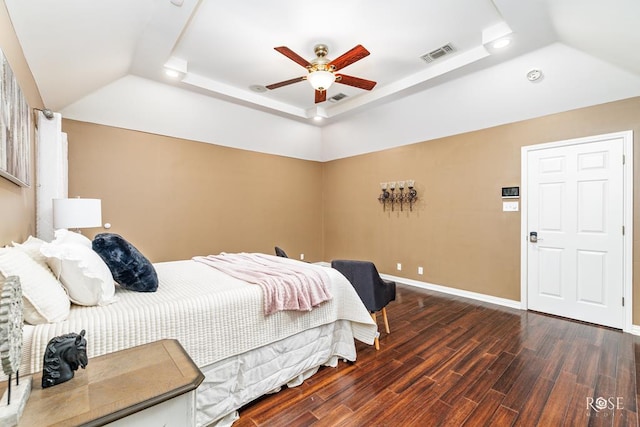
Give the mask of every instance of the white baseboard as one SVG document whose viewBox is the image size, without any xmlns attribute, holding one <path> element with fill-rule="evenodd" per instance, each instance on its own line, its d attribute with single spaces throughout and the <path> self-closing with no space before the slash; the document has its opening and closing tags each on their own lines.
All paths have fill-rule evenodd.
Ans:
<svg viewBox="0 0 640 427">
<path fill-rule="evenodd" d="M 403 284 L 420 288 L 457 296 L 473 299 L 479 301 L 490 303 L 516 309 L 523 309 L 521 301 L 512 300 L 493 296 L 464 290 L 449 287 L 415 280 L 386 274 L 379 274 L 382 278 Z M 623 331 L 631 334 L 640 336 L 640 325 L 632 325 L 631 329 Z M 326 262 L 318 262 L 317 264 L 330 267 L 330 263 Z"/>
<path fill-rule="evenodd" d="M 632 325 L 630 331 L 624 331 L 634 335 L 640 335 L 640 325 Z"/>
<path fill-rule="evenodd" d="M 379 274 L 382 278 L 411 286 L 443 293 L 472 299 L 480 301 L 494 304 L 516 309 L 522 309 L 521 302 L 517 301 L 493 296 L 474 292 L 429 283 L 385 274 Z"/>
<path fill-rule="evenodd" d="M 495 304 L 516 309 L 524 309 L 520 301 L 511 300 L 474 292 L 428 283 L 385 274 L 381 274 L 379 275 L 385 279 L 408 285 L 452 295 L 464 297 L 476 300 Z M 624 332 L 640 336 L 640 325 L 632 325 L 631 330 L 624 330 Z"/>
</svg>

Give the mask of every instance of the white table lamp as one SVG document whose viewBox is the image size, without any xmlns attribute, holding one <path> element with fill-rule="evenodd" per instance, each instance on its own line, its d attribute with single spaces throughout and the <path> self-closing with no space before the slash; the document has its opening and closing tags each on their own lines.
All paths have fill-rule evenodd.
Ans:
<svg viewBox="0 0 640 427">
<path fill-rule="evenodd" d="M 89 228 L 101 226 L 102 221 L 101 210 L 101 199 L 69 198 L 67 199 L 53 199 L 53 223 L 54 229 L 67 229 L 71 228 L 79 231 L 80 228 Z"/>
</svg>

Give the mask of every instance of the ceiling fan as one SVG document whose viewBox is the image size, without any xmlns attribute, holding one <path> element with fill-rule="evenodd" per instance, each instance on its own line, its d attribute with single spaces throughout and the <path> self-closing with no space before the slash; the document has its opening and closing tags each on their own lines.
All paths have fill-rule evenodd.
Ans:
<svg viewBox="0 0 640 427">
<path fill-rule="evenodd" d="M 328 47 L 323 44 L 319 44 L 314 47 L 316 57 L 309 62 L 285 46 L 273 48 L 290 59 L 304 67 L 308 70 L 308 75 L 272 84 L 265 86 L 270 90 L 302 81 L 307 80 L 315 90 L 315 103 L 326 102 L 326 91 L 334 81 L 343 84 L 367 90 L 371 90 L 376 84 L 376 82 L 343 74 L 335 74 L 335 72 L 369 55 L 371 53 L 361 45 L 356 46 L 344 54 L 333 60 L 329 60 L 326 56 L 328 52 Z"/>
</svg>

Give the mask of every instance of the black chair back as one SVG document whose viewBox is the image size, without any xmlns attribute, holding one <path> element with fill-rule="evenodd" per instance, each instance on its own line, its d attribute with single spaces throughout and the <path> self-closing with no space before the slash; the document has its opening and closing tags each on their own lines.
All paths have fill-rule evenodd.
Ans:
<svg viewBox="0 0 640 427">
<path fill-rule="evenodd" d="M 333 260 L 330 266 L 340 272 L 350 281 L 366 307 L 371 312 L 377 312 L 386 306 L 390 301 L 395 300 L 396 288 L 395 282 L 382 279 L 373 263 L 369 261 L 349 260 Z"/>
<path fill-rule="evenodd" d="M 284 250 L 283 250 L 277 246 L 275 246 L 275 254 L 280 257 L 287 258 L 289 258 L 288 257 Z"/>
</svg>

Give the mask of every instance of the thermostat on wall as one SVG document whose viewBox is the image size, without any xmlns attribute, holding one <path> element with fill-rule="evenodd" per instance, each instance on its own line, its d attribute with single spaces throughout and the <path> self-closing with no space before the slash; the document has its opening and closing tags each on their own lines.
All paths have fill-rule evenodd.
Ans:
<svg viewBox="0 0 640 427">
<path fill-rule="evenodd" d="M 519 187 L 502 187 L 502 198 L 519 198 Z"/>
</svg>

